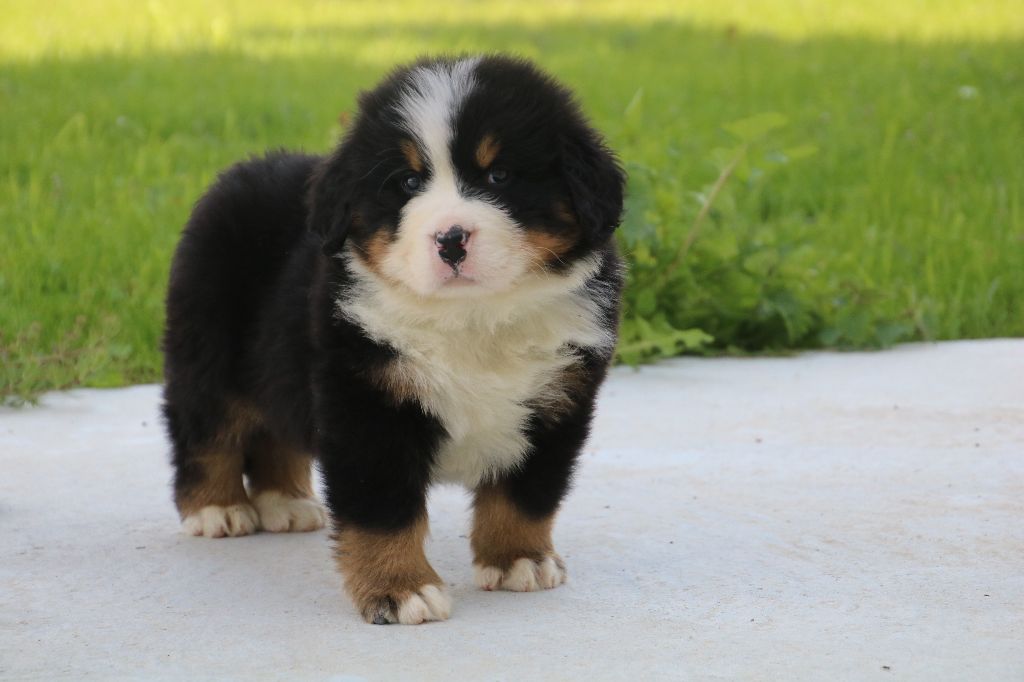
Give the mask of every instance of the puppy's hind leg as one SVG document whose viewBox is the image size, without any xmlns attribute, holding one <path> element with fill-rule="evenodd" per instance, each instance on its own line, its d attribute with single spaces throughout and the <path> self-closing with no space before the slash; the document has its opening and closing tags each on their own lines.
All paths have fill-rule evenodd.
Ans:
<svg viewBox="0 0 1024 682">
<path fill-rule="evenodd" d="M 253 503 L 258 513 L 261 529 L 273 532 L 305 532 L 323 528 L 327 520 L 326 512 L 314 496 L 312 486 L 312 458 L 299 448 L 287 446 L 265 431 L 254 435 L 246 452 L 245 471 L 249 482 Z"/>
<path fill-rule="evenodd" d="M 243 445 L 249 431 L 248 420 L 236 410 L 228 410 L 213 431 L 214 435 L 195 442 L 184 433 L 175 417 L 174 408 L 169 403 L 166 409 L 174 451 L 174 498 L 181 517 L 183 530 L 190 535 L 219 538 L 249 535 L 257 530 L 258 517 L 248 498 L 243 482 Z"/>
</svg>

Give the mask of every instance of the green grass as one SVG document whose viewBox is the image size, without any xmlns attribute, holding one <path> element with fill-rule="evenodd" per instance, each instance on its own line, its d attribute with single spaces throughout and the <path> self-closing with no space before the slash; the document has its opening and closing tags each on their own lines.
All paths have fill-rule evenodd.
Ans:
<svg viewBox="0 0 1024 682">
<path fill-rule="evenodd" d="M 455 3 L 193 2 L 0 2 L 0 396 L 30 397 L 42 390 L 77 385 L 106 386 L 159 379 L 162 300 L 171 251 L 191 205 L 220 167 L 270 146 L 326 150 L 339 133 L 339 116 L 392 65 L 415 56 L 442 51 L 506 50 L 532 57 L 573 87 L 631 171 L 629 215 L 620 237 L 633 267 L 620 357 L 630 362 L 686 350 L 751 351 L 824 346 L 865 347 L 905 340 L 1024 335 L 1024 14 L 1015 0 L 678 2 Z"/>
</svg>

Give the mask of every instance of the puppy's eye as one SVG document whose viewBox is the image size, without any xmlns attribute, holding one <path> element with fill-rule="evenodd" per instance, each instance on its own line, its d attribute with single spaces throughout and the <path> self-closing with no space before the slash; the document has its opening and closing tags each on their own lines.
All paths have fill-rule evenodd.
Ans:
<svg viewBox="0 0 1024 682">
<path fill-rule="evenodd" d="M 410 173 L 401 178 L 401 185 L 404 191 L 410 194 L 415 194 L 422 188 L 422 179 L 417 173 Z"/>
<path fill-rule="evenodd" d="M 499 167 L 493 167 L 487 172 L 486 180 L 489 185 L 496 186 L 500 186 L 506 184 L 509 179 L 509 174 L 506 169 Z"/>
</svg>

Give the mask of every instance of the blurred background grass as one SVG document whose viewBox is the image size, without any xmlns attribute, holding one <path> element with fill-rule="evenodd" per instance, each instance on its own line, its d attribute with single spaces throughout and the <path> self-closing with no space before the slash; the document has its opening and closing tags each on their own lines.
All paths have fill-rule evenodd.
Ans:
<svg viewBox="0 0 1024 682">
<path fill-rule="evenodd" d="M 1024 335 L 1024 15 L 1018 0 L 798 0 L 651 2 L 275 2 L 270 0 L 143 2 L 0 2 L 0 395 L 12 401 L 71 385 L 111 386 L 159 379 L 162 302 L 170 255 L 192 204 L 221 167 L 271 146 L 323 151 L 335 141 L 358 93 L 397 63 L 425 53 L 502 50 L 529 56 L 577 90 L 587 112 L 619 152 L 631 174 L 628 214 L 619 238 L 632 266 L 619 358 L 630 363 L 683 352 L 751 352 L 813 347 L 878 347 L 905 340 Z"/>
</svg>

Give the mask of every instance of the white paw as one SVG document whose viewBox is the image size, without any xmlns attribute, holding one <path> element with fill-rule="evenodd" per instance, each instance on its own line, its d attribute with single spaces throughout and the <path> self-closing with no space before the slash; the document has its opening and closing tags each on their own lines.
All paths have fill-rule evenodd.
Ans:
<svg viewBox="0 0 1024 682">
<path fill-rule="evenodd" d="M 276 491 L 262 492 L 254 498 L 253 503 L 258 513 L 260 527 L 264 530 L 272 532 L 304 532 L 316 530 L 324 527 L 327 520 L 326 512 L 320 504 L 313 499 L 290 497 Z"/>
<path fill-rule="evenodd" d="M 451 612 L 452 602 L 450 597 L 444 589 L 435 585 L 427 585 L 405 599 L 398 605 L 397 614 L 398 622 L 402 624 L 418 624 L 428 621 L 438 621 L 447 620 Z"/>
<path fill-rule="evenodd" d="M 451 612 L 452 600 L 443 587 L 428 583 L 415 592 L 408 593 L 405 597 L 398 599 L 386 597 L 371 601 L 362 610 L 367 621 L 377 625 L 398 623 L 410 625 L 419 624 L 429 621 L 440 621 L 447 620 Z"/>
<path fill-rule="evenodd" d="M 557 587 L 566 581 L 566 572 L 564 564 L 557 555 L 549 555 L 539 561 L 523 558 L 516 560 L 508 569 L 503 571 L 497 567 L 474 564 L 474 579 L 479 588 L 489 591 L 499 589 L 521 592 L 535 591 Z"/>
<path fill-rule="evenodd" d="M 182 525 L 184 532 L 196 536 L 202 536 L 216 538 L 228 536 L 232 537 L 248 535 L 256 531 L 258 523 L 258 515 L 250 504 L 237 504 L 225 507 L 214 505 L 206 506 L 184 518 Z"/>
</svg>

